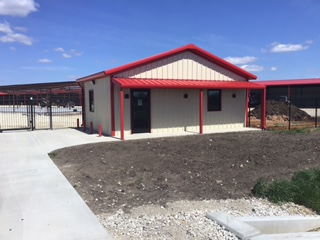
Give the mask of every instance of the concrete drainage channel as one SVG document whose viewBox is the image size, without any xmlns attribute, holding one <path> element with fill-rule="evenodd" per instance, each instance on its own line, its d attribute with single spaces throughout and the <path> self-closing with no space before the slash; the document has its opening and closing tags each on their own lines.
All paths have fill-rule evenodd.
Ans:
<svg viewBox="0 0 320 240">
<path fill-rule="evenodd" d="M 234 217 L 226 213 L 222 212 L 217 212 L 215 213 L 208 213 L 206 217 L 216 222 L 228 230 L 233 233 L 238 237 L 243 240 L 271 240 L 292 239 L 290 240 L 299 239 L 320 239 L 320 232 L 309 232 L 313 230 L 320 228 L 320 217 L 308 216 L 309 217 L 297 216 L 275 217 Z"/>
</svg>

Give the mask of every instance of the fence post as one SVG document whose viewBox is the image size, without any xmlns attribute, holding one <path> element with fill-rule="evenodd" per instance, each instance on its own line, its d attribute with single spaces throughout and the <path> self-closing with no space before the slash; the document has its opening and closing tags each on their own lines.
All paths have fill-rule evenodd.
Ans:
<svg viewBox="0 0 320 240">
<path fill-rule="evenodd" d="M 317 119 L 318 121 L 317 116 L 317 107 L 318 109 L 317 104 L 317 99 L 316 97 L 315 111 L 315 128 L 317 128 Z"/>
<path fill-rule="evenodd" d="M 79 119 L 78 117 L 77 119 L 77 129 L 79 129 L 80 128 Z"/>
<path fill-rule="evenodd" d="M 288 129 L 290 132 L 291 128 L 291 98 L 289 101 L 289 124 Z"/>
</svg>

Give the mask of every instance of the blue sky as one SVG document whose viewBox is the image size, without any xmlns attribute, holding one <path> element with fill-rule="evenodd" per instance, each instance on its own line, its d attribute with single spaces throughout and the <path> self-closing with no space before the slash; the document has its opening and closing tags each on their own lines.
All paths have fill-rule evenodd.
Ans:
<svg viewBox="0 0 320 240">
<path fill-rule="evenodd" d="M 0 0 L 0 85 L 47 82 L 72 81 L 84 76 L 123 65 L 192 43 L 257 75 L 259 80 L 315 78 L 320 78 L 320 0 L 222 0 L 89 0 Z"/>
</svg>

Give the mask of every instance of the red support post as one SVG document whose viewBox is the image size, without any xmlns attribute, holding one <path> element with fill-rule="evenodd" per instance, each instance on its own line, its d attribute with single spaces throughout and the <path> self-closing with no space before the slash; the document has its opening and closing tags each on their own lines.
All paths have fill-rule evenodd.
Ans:
<svg viewBox="0 0 320 240">
<path fill-rule="evenodd" d="M 121 140 L 124 140 L 124 92 L 122 87 L 120 90 L 120 124 L 121 136 Z"/>
<path fill-rule="evenodd" d="M 246 110 L 245 115 L 246 113 L 245 117 L 246 115 L 245 119 L 246 119 L 245 125 L 246 127 L 250 127 L 249 124 L 250 126 L 249 122 L 250 124 L 250 103 L 249 105 L 250 99 L 250 89 L 247 89 L 246 102 Z"/>
<path fill-rule="evenodd" d="M 204 101 L 203 97 L 204 99 L 203 89 L 200 89 L 199 100 L 199 133 L 202 134 L 203 134 L 203 130 L 204 118 Z"/>
<path fill-rule="evenodd" d="M 103 136 L 102 135 L 102 124 L 99 124 L 99 137 Z"/>
<path fill-rule="evenodd" d="M 93 134 L 93 122 L 90 122 L 90 134 Z"/>
<path fill-rule="evenodd" d="M 263 89 L 262 98 L 262 105 L 263 107 L 261 109 L 261 129 L 264 130 L 267 128 L 266 123 L 266 88 Z"/>
</svg>

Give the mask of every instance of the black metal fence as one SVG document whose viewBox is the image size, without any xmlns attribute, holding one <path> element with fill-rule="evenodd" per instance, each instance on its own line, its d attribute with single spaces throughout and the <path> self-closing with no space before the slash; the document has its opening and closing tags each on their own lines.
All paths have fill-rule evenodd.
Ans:
<svg viewBox="0 0 320 240">
<path fill-rule="evenodd" d="M 286 129 L 288 130 L 306 128 L 315 128 L 319 127 L 319 123 L 320 119 L 318 109 L 320 104 L 320 100 L 317 96 L 312 99 L 309 95 L 308 102 L 301 102 L 301 99 L 297 104 L 296 99 L 291 100 L 288 96 L 279 96 L 276 98 L 270 98 L 270 96 L 266 103 L 266 117 L 267 129 Z M 258 127 L 260 123 L 260 118 L 261 106 L 260 104 L 255 106 L 251 106 L 249 125 L 252 127 Z"/>
<path fill-rule="evenodd" d="M 82 100 L 81 89 L 68 86 L 70 87 L 43 89 L 40 90 L 36 89 L 23 89 L 15 88 L 14 91 L 6 89 L 6 92 L 2 92 L 0 99 L 0 131 L 20 129 L 48 129 L 71 128 L 79 127 L 82 122 L 82 105 L 81 107 Z"/>
</svg>

